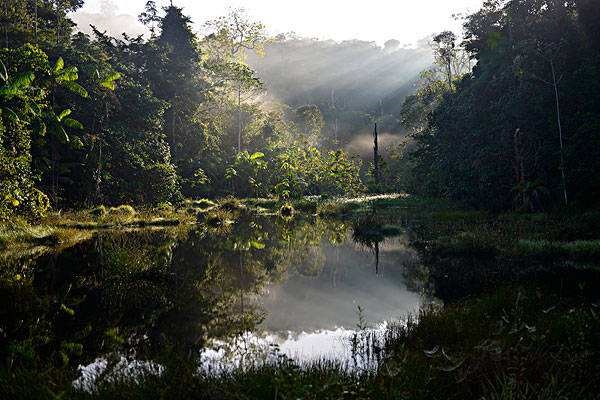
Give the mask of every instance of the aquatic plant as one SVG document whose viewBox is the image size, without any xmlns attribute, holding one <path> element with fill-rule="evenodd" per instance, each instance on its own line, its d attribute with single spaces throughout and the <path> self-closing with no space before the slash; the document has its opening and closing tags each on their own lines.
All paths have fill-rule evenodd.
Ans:
<svg viewBox="0 0 600 400">
<path fill-rule="evenodd" d="M 198 213 L 197 222 L 205 224 L 210 227 L 218 227 L 233 224 L 236 219 L 235 213 L 226 209 L 219 208 L 215 208 L 205 213 Z"/>
<path fill-rule="evenodd" d="M 185 204 L 192 208 L 197 209 L 201 211 L 205 211 L 217 205 L 216 203 L 211 200 L 207 199 L 200 199 L 198 200 L 194 200 L 186 201 L 186 203 Z"/>
<path fill-rule="evenodd" d="M 218 207 L 223 210 L 232 212 L 234 211 L 238 211 L 244 209 L 245 207 L 243 203 L 240 199 L 233 197 L 230 196 L 220 200 L 218 203 Z"/>
</svg>

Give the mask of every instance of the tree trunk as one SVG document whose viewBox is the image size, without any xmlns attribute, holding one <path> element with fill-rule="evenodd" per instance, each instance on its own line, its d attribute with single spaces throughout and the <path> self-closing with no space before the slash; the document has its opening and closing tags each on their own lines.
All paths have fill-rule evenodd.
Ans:
<svg viewBox="0 0 600 400">
<path fill-rule="evenodd" d="M 336 102 L 335 93 L 335 89 L 332 89 L 331 94 L 331 101 L 332 107 L 334 114 L 334 128 L 333 126 L 334 134 L 334 142 L 336 146 L 338 142 L 338 116 Z"/>
<path fill-rule="evenodd" d="M 550 61 L 551 68 L 553 80 L 553 84 L 555 95 L 557 120 L 558 126 L 560 146 L 560 163 L 561 177 L 563 189 L 564 204 L 568 207 L 568 198 L 566 178 L 565 168 L 564 151 L 564 145 L 562 128 L 560 106 L 560 102 L 558 90 L 558 83 L 556 77 L 556 73 L 554 63 L 553 61 Z"/>
<path fill-rule="evenodd" d="M 238 102 L 237 106 L 238 110 L 237 116 L 238 122 L 238 153 L 242 151 L 242 120 L 241 99 L 241 82 L 238 86 Z"/>
<path fill-rule="evenodd" d="M 380 254 L 379 242 L 376 241 L 374 246 L 375 258 L 375 267 L 376 275 L 379 275 Z"/>
<path fill-rule="evenodd" d="M 374 171 L 374 179 L 377 193 L 379 190 L 380 177 L 379 164 L 379 158 L 378 135 L 378 129 L 377 124 L 376 122 L 374 129 L 374 151 L 373 155 Z"/>
<path fill-rule="evenodd" d="M 36 45 L 38 42 L 38 6 L 37 1 L 39 0 L 34 0 L 34 38 Z"/>
</svg>

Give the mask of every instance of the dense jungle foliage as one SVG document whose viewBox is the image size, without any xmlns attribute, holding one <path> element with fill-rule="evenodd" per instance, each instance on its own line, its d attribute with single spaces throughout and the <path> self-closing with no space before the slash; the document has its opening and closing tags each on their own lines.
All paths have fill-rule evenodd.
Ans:
<svg viewBox="0 0 600 400">
<path fill-rule="evenodd" d="M 213 21 L 211 34 L 201 38 L 191 31 L 191 20 L 178 7 L 170 6 L 160 12 L 151 1 L 139 18 L 153 32 L 149 38 L 133 37 L 112 38 L 95 29 L 92 37 L 74 31 L 74 25 L 67 15 L 82 6 L 83 1 L 3 1 L 0 107 L 2 111 L 0 125 L 0 217 L 20 215 L 35 219 L 51 208 L 77 208 L 98 204 L 117 204 L 156 205 L 167 202 L 178 202 L 184 197 L 261 196 L 296 197 L 306 195 L 343 195 L 363 191 L 358 172 L 361 164 L 343 151 L 316 147 L 322 128 L 311 113 L 280 108 L 265 111 L 258 100 L 264 86 L 244 60 L 248 52 L 261 52 L 266 40 L 262 26 L 236 14 Z"/>
<path fill-rule="evenodd" d="M 402 120 L 411 132 L 411 140 L 401 149 L 400 164 L 412 171 L 403 183 L 408 190 L 449 198 L 476 207 L 492 209 L 516 209 L 528 211 L 546 211 L 566 206 L 596 207 L 600 184 L 597 172 L 599 167 L 600 89 L 598 78 L 600 63 L 600 3 L 593 0 L 556 1 L 540 0 L 522 0 L 500 1 L 485 1 L 481 10 L 467 18 L 465 40 L 460 46 L 453 34 L 445 33 L 435 37 L 434 48 L 440 69 L 427 72 L 417 93 L 407 99 L 402 112 Z M 465 52 L 474 64 L 472 72 L 464 73 L 461 63 Z"/>
<path fill-rule="evenodd" d="M 597 399 L 600 379 L 600 213 L 597 200 L 600 190 L 600 0 L 485 0 L 480 11 L 466 17 L 464 38 L 446 30 L 433 36 L 427 48 L 408 49 L 391 40 L 382 47 L 359 41 L 336 43 L 289 36 L 268 37 L 264 26 L 237 10 L 207 23 L 201 36 L 183 10 L 172 4 L 162 9 L 149 0 L 139 16 L 147 35 L 114 37 L 92 25 L 88 34 L 78 31 L 71 18 L 85 0 L 0 0 L 0 399 L 483 399 L 488 400 Z M 328 359 L 331 341 L 309 341 L 321 358 L 309 359 L 280 343 L 333 328 L 349 335 L 337 337 L 346 353 Z M 277 313 L 298 324 L 270 330 L 264 322 Z M 265 296 L 295 307 L 267 308 Z M 284 341 L 252 342 L 251 335 L 274 336 Z M 211 352 L 223 355 L 220 370 L 205 355 Z M 380 133 L 377 154 L 371 132 L 376 122 Z M 313 325 L 320 313 L 328 326 Z"/>
<path fill-rule="evenodd" d="M 267 38 L 264 27 L 237 11 L 207 23 L 204 36 L 192 32 L 191 21 L 180 8 L 170 6 L 161 11 L 151 0 L 139 17 L 150 32 L 147 36 L 114 38 L 93 27 L 91 36 L 76 31 L 69 15 L 81 7 L 84 1 L 18 1 L 4 1 L 2 11 L 0 162 L 0 215 L 37 217 L 49 210 L 108 204 L 156 205 L 191 198 L 235 196 L 294 198 L 306 195 L 349 195 L 364 191 L 407 192 L 454 200 L 472 207 L 499 210 L 549 211 L 567 207 L 595 208 L 599 189 L 597 132 L 600 124 L 598 23 L 600 5 L 592 0 L 551 1 L 547 0 L 486 1 L 482 9 L 466 18 L 464 40 L 447 31 L 433 37 L 429 54 L 421 46 L 407 50 L 390 40 L 383 49 L 364 42 L 319 42 L 287 35 Z M 379 183 L 372 176 L 370 128 L 378 121 L 382 134 Z M 433 57 L 434 63 L 421 74 L 415 93 L 406 97 L 417 67 L 422 68 Z M 305 54 L 320 55 L 321 63 L 300 63 Z M 363 60 L 334 68 L 336 57 Z M 388 63 L 404 71 L 401 77 L 384 67 Z M 370 71 L 357 80 L 358 71 Z"/>
</svg>

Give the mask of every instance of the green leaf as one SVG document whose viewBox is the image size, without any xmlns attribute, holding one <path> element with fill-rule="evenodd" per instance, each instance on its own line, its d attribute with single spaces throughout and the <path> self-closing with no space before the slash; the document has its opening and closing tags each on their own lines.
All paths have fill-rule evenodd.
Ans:
<svg viewBox="0 0 600 400">
<path fill-rule="evenodd" d="M 115 81 L 104 81 L 100 83 L 100 86 L 109 90 L 114 91 L 116 88 L 116 84 L 113 82 Z"/>
<path fill-rule="evenodd" d="M 59 57 L 55 64 L 54 69 L 53 69 L 55 73 L 57 73 L 63 70 L 64 66 L 64 61 L 62 57 Z"/>
<path fill-rule="evenodd" d="M 66 118 L 62 121 L 63 123 L 63 125 L 68 127 L 70 128 L 82 130 L 84 129 L 84 125 L 80 122 L 74 119 L 70 118 Z"/>
<path fill-rule="evenodd" d="M 265 244 L 257 241 L 252 241 L 251 240 L 250 245 L 252 248 L 260 250 L 265 248 L 266 246 Z"/>
<path fill-rule="evenodd" d="M 2 66 L 2 71 L 0 71 L 0 79 L 1 77 L 3 81 L 6 82 L 8 81 L 8 72 L 4 63 L 0 60 L 0 66 Z"/>
<path fill-rule="evenodd" d="M 29 71 L 30 72 L 25 72 L 18 75 L 17 76 L 12 82 L 12 86 L 16 87 L 18 89 L 22 89 L 27 87 L 30 86 L 35 78 L 35 74 L 33 72 Z"/>
<path fill-rule="evenodd" d="M 255 160 L 260 159 L 265 157 L 265 154 L 261 152 L 255 152 L 250 156 L 250 160 Z"/>
<path fill-rule="evenodd" d="M 78 71 L 77 67 L 72 66 L 67 68 L 62 72 L 61 72 L 57 78 L 58 81 L 63 82 L 73 82 L 77 80 L 78 78 Z"/>
<path fill-rule="evenodd" d="M 57 118 L 58 118 L 59 122 L 60 121 L 64 120 L 62 119 L 70 115 L 73 112 L 69 109 L 66 109 L 60 113 Z"/>
<path fill-rule="evenodd" d="M 70 316 L 74 316 L 75 315 L 75 311 L 71 308 L 65 305 L 66 304 L 61 304 L 61 308 L 60 306 L 61 311 L 62 311 Z"/>
<path fill-rule="evenodd" d="M 87 91 L 87 90 L 80 85 L 74 82 L 65 82 L 64 85 L 66 88 L 72 92 L 77 94 L 84 98 L 90 97 Z"/>
<path fill-rule="evenodd" d="M 70 141 L 69 137 L 67 133 L 63 127 L 59 124 L 56 124 L 55 131 L 55 135 L 56 133 L 59 138 L 59 139 L 67 143 Z"/>
<path fill-rule="evenodd" d="M 103 80 L 99 85 L 103 87 L 110 90 L 115 90 L 116 86 L 115 81 L 121 78 L 123 76 L 118 72 L 113 72 Z"/>
</svg>

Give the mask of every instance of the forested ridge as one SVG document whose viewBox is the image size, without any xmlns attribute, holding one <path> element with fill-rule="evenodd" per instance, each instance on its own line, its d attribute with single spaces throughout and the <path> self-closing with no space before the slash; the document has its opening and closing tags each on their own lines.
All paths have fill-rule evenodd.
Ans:
<svg viewBox="0 0 600 400">
<path fill-rule="evenodd" d="M 278 36 L 267 45 L 263 56 L 250 55 L 248 62 L 256 69 L 257 74 L 264 82 L 269 95 L 289 106 L 296 108 L 308 105 L 316 105 L 322 114 L 324 122 L 324 143 L 331 145 L 347 146 L 360 135 L 371 137 L 374 121 L 378 121 L 387 133 L 398 136 L 404 131 L 399 120 L 400 111 L 404 99 L 411 94 L 422 70 L 430 67 L 433 62 L 432 50 L 428 40 L 422 40 L 414 47 L 402 47 L 398 40 L 389 40 L 381 47 L 372 42 L 353 40 L 341 42 L 302 38 L 290 34 Z M 372 151 L 372 140 L 368 140 L 368 152 Z"/>
<path fill-rule="evenodd" d="M 600 5 L 594 0 L 553 1 L 545 0 L 486 1 L 482 9 L 466 18 L 464 40 L 447 31 L 432 38 L 430 51 L 398 48 L 398 42 L 389 41 L 384 48 L 357 42 L 335 44 L 283 36 L 267 38 L 264 27 L 237 11 L 208 23 L 206 36 L 195 34 L 185 11 L 173 5 L 161 10 L 150 0 L 139 17 L 151 33 L 147 36 L 114 38 L 94 28 L 91 37 L 77 31 L 68 16 L 82 6 L 84 1 L 4 1 L 2 7 L 2 41 L 0 73 L 0 214 L 4 219 L 19 215 L 34 219 L 53 209 L 129 204 L 153 206 L 194 198 L 234 196 L 291 198 L 312 195 L 344 196 L 366 192 L 408 192 L 453 200 L 480 209 L 542 211 L 566 207 L 595 208 L 600 184 L 598 176 L 600 109 L 599 81 L 600 53 L 598 20 Z M 401 145 L 392 145 L 387 158 L 378 160 L 382 178 L 374 183 L 370 166 L 343 150 L 356 134 L 369 132 L 376 121 L 388 132 L 402 133 Z M 323 55 L 325 65 L 310 60 L 285 74 L 286 62 L 294 65 L 314 52 Z M 436 61 L 416 79 L 415 65 L 426 64 L 432 54 Z M 357 83 L 348 79 L 360 70 L 370 74 Z M 338 76 L 322 76 L 334 70 L 336 55 L 340 55 Z M 385 61 L 407 71 L 395 76 Z M 416 58 L 415 64 L 406 64 L 406 58 Z M 329 87 L 337 78 L 338 88 Z"/>
</svg>

